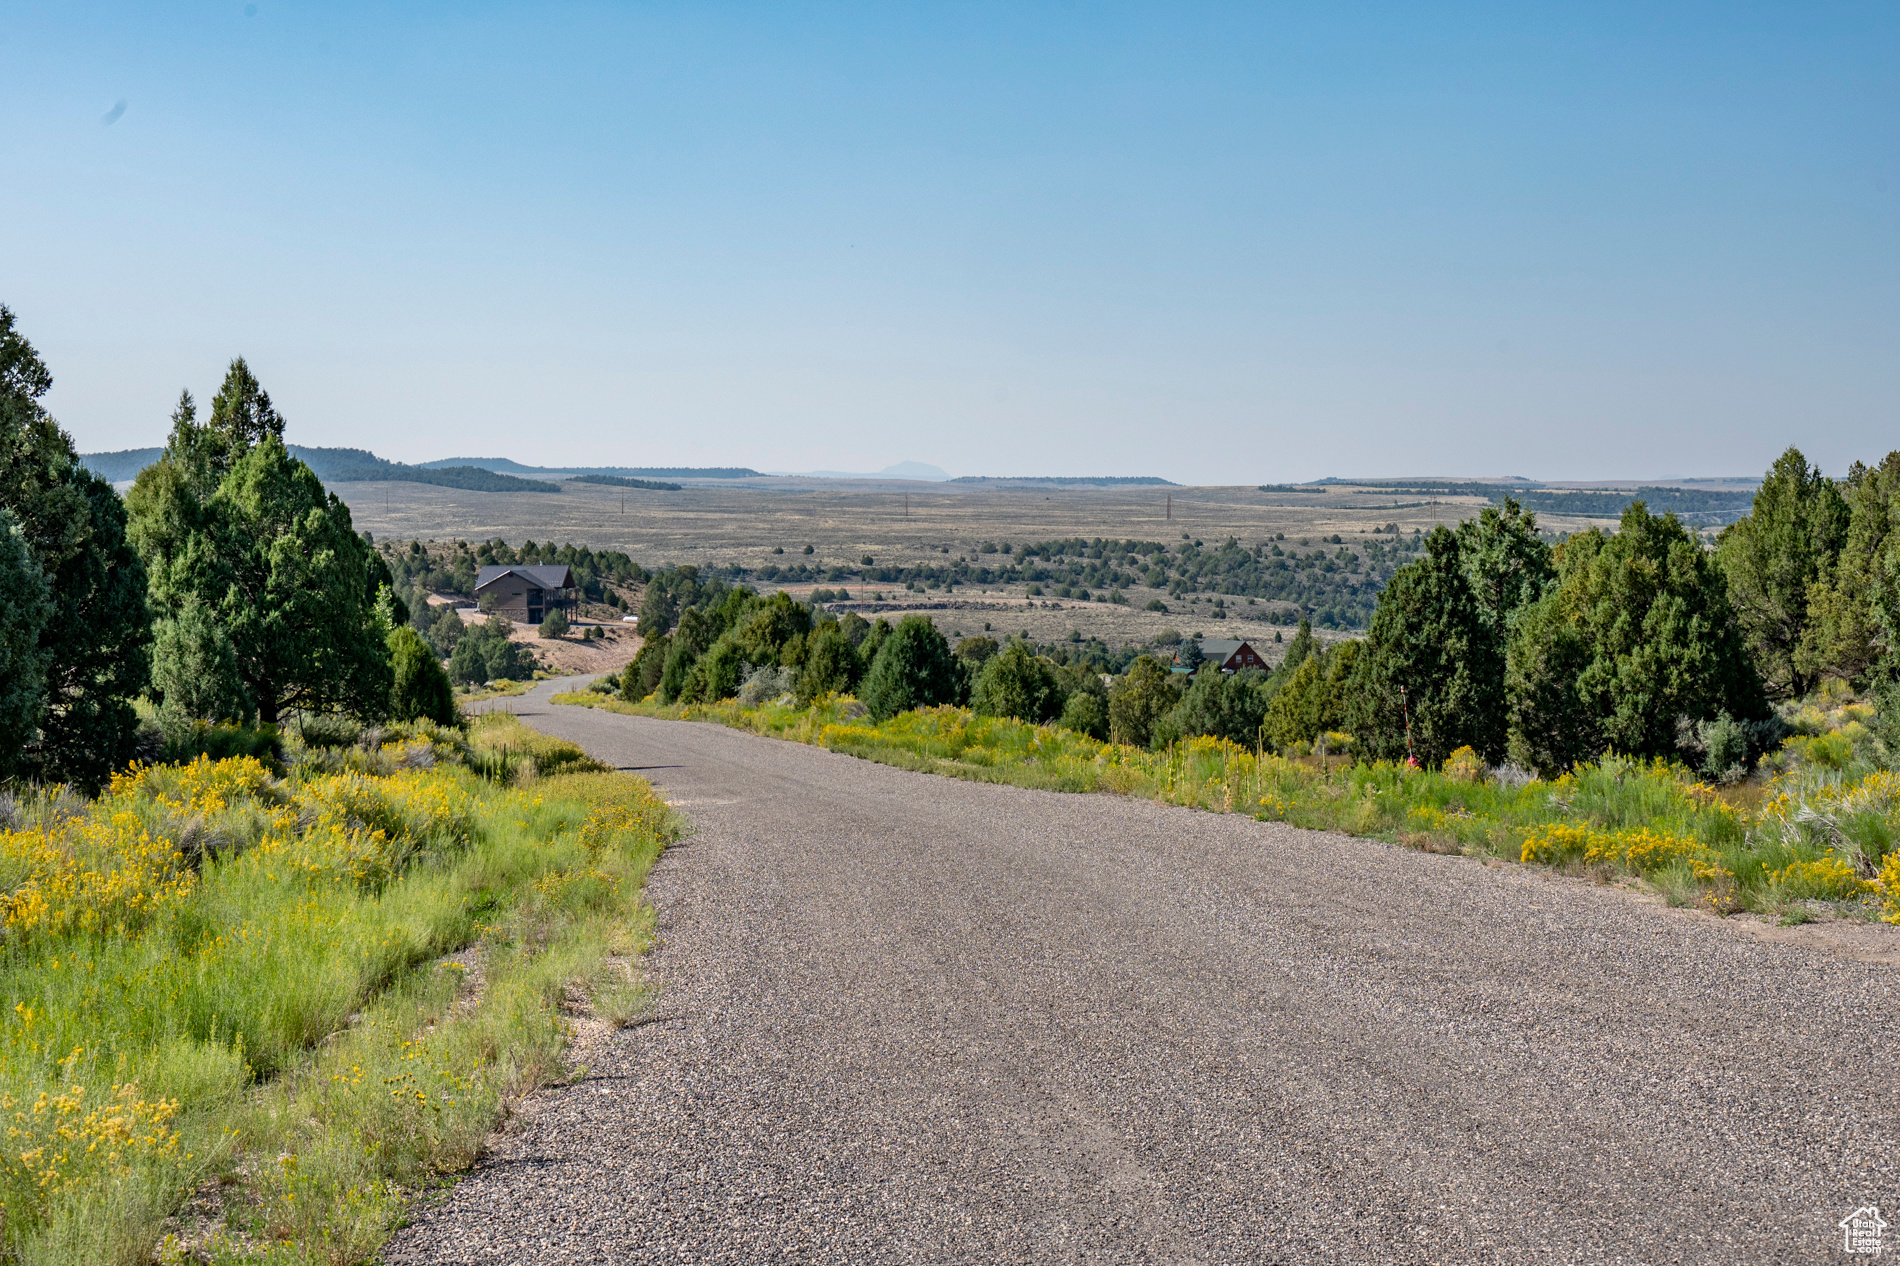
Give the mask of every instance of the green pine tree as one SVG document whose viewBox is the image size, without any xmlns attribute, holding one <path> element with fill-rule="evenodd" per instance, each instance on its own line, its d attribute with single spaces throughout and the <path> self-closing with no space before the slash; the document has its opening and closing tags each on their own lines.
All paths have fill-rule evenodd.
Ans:
<svg viewBox="0 0 1900 1266">
<path fill-rule="evenodd" d="M 1791 446 L 1766 474 L 1749 514 L 1722 531 L 1717 549 L 1733 611 L 1744 632 L 1750 654 L 1768 692 L 1775 697 L 1798 697 L 1813 688 L 1816 678 L 1799 653 L 1809 626 L 1809 591 L 1831 573 L 1847 539 L 1850 512 L 1837 487 Z"/>
<path fill-rule="evenodd" d="M 1459 746 L 1472 746 L 1487 762 L 1502 760 L 1505 745 L 1500 648 L 1492 641 L 1469 583 L 1456 535 L 1441 526 L 1425 539 L 1423 555 L 1397 570 L 1380 596 L 1353 677 L 1346 722 L 1364 752 L 1375 759 L 1402 760 L 1407 756 L 1407 717 L 1409 712 L 1412 752 L 1422 764 L 1434 768 Z"/>
<path fill-rule="evenodd" d="M 875 659 L 865 677 L 860 695 L 873 719 L 881 721 L 914 708 L 960 703 L 966 679 L 944 636 L 926 616 L 908 614 L 882 640 Z"/>
</svg>

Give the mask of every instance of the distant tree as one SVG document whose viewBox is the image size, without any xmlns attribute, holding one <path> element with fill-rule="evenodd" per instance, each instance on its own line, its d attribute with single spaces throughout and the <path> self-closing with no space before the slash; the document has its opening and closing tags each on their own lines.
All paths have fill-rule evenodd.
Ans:
<svg viewBox="0 0 1900 1266">
<path fill-rule="evenodd" d="M 1810 590 L 1832 572 L 1848 536 L 1850 512 L 1837 487 L 1792 446 L 1777 460 L 1764 479 L 1749 514 L 1722 530 L 1716 553 L 1727 581 L 1727 590 L 1764 686 L 1775 697 L 1804 695 L 1814 685 L 1815 675 L 1805 670 L 1799 651 L 1808 630 Z"/>
<path fill-rule="evenodd" d="M 1486 660 L 1493 652 L 1478 614 L 1454 534 L 1441 525 L 1426 539 L 1424 555 L 1398 569 L 1379 597 L 1364 649 L 1358 655 L 1348 714 L 1349 727 L 1364 751 L 1375 759 L 1402 760 L 1407 752 L 1406 716 L 1409 709 L 1413 750 L 1422 763 L 1434 768 L 1457 747 L 1471 745 L 1488 761 L 1502 760 L 1505 737 L 1501 675 Z"/>
<path fill-rule="evenodd" d="M 1289 673 L 1298 669 L 1307 658 L 1318 652 L 1320 645 L 1312 631 L 1312 626 L 1309 620 L 1302 618 L 1292 641 L 1288 643 L 1286 652 L 1278 666 L 1281 671 Z"/>
<path fill-rule="evenodd" d="M 570 624 L 564 610 L 557 607 L 546 614 L 538 629 L 539 636 L 544 639 L 558 639 L 563 637 L 570 631 Z"/>
<path fill-rule="evenodd" d="M 45 662 L 39 639 L 51 605 L 45 578 L 16 520 L 7 509 L 0 508 L 0 780 L 20 773 L 21 756 L 27 743 L 35 737 L 44 708 Z"/>
<path fill-rule="evenodd" d="M 699 702 L 710 703 L 736 695 L 745 678 L 748 661 L 738 635 L 730 631 L 721 635 L 689 668 L 678 697 L 681 702 Z"/>
<path fill-rule="evenodd" d="M 636 702 L 646 698 L 658 689 L 670 642 L 668 634 L 643 639 L 641 649 L 621 673 L 620 696 L 627 701 Z"/>
<path fill-rule="evenodd" d="M 669 639 L 659 687 L 662 702 L 670 704 L 680 700 L 687 686 L 688 677 L 697 661 L 710 647 L 723 630 L 718 617 L 694 607 L 689 607 L 680 613 L 678 626 Z M 686 696 L 689 702 L 696 697 L 697 683 L 694 695 Z"/>
<path fill-rule="evenodd" d="M 807 706 L 828 693 L 847 693 L 855 687 L 862 674 L 862 662 L 839 622 L 828 621 L 818 625 L 805 641 L 804 658 L 797 678 L 796 701 L 801 708 Z"/>
<path fill-rule="evenodd" d="M 458 642 L 448 664 L 448 676 L 457 685 L 475 685 L 494 680 L 526 680 L 533 676 L 535 661 L 528 649 L 509 638 L 510 622 L 501 618 L 490 617 L 487 621 L 470 627 Z"/>
<path fill-rule="evenodd" d="M 1289 674 L 1282 670 L 1275 675 L 1279 680 L 1260 722 L 1267 742 L 1282 748 L 1297 744 L 1312 744 L 1324 733 L 1343 729 L 1347 723 L 1347 703 L 1356 662 L 1366 643 L 1354 639 L 1308 656 Z"/>
<path fill-rule="evenodd" d="M 1035 655 L 1022 642 L 1012 642 L 984 663 L 976 679 L 970 706 L 980 715 L 1016 718 L 1034 724 L 1047 724 L 1061 716 L 1067 698 L 1053 663 Z"/>
<path fill-rule="evenodd" d="M 882 640 L 859 694 L 874 720 L 882 721 L 914 708 L 961 702 L 965 679 L 943 635 L 926 616 L 908 615 Z"/>
<path fill-rule="evenodd" d="M 974 636 L 961 639 L 954 650 L 960 659 L 980 667 L 998 652 L 998 644 L 995 639 L 985 636 Z"/>
<path fill-rule="evenodd" d="M 1891 547 L 1900 524 L 1900 451 L 1890 452 L 1875 468 L 1856 462 L 1842 486 L 1850 517 L 1844 545 L 1833 566 L 1808 589 L 1808 621 L 1796 659 L 1796 670 L 1806 678 L 1837 677 L 1859 686 L 1867 685 L 1896 644 L 1881 617 L 1880 599 L 1900 589 L 1900 560 Z"/>
<path fill-rule="evenodd" d="M 388 636 L 393 682 L 388 712 L 392 719 L 399 721 L 430 720 L 443 725 L 454 725 L 459 719 L 452 688 L 444 669 L 432 650 L 412 628 L 404 624 L 392 630 Z"/>
<path fill-rule="evenodd" d="M 744 661 L 756 666 L 778 664 L 784 659 L 787 651 L 797 643 L 793 656 L 795 662 L 802 662 L 803 640 L 812 628 L 810 609 L 781 592 L 764 599 L 752 599 L 738 619 L 736 643 Z"/>
<path fill-rule="evenodd" d="M 1128 671 L 1109 693 L 1108 712 L 1111 742 L 1146 748 L 1152 742 L 1157 726 L 1179 700 L 1180 690 L 1169 670 L 1151 656 L 1141 656 L 1135 660 Z"/>
<path fill-rule="evenodd" d="M 857 643 L 860 658 L 868 671 L 884 641 L 893 632 L 893 627 L 888 620 L 880 617 L 875 622 L 871 622 Z M 851 631 L 849 627 L 840 623 L 847 633 Z"/>
<path fill-rule="evenodd" d="M 466 625 L 454 607 L 445 605 L 435 609 L 437 613 L 431 620 L 427 634 L 431 646 L 438 658 L 447 659 L 452 656 L 457 645 L 464 634 Z"/>
</svg>

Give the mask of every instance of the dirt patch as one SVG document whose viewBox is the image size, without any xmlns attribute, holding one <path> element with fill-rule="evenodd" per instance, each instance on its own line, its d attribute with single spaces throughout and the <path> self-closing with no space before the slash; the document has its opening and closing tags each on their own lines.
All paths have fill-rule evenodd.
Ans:
<svg viewBox="0 0 1900 1266">
<path fill-rule="evenodd" d="M 560 674 L 603 674 L 618 671 L 634 658 L 642 642 L 633 625 L 624 623 L 577 619 L 571 624 L 569 633 L 563 638 L 543 639 L 536 626 L 515 623 L 509 629 L 510 640 L 530 648 L 544 668 Z M 473 611 L 465 611 L 462 618 L 470 624 L 485 622 L 489 617 Z M 597 639 L 584 640 L 581 633 L 588 628 L 599 628 L 603 635 Z"/>
</svg>

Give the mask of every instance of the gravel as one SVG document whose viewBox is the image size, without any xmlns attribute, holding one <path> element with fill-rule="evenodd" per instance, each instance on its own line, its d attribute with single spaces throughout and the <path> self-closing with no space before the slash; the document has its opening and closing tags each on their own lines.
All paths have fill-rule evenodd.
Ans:
<svg viewBox="0 0 1900 1266">
<path fill-rule="evenodd" d="M 653 780 L 698 828 L 652 874 L 661 938 L 647 965 L 663 986 L 656 1021 L 617 1033 L 593 1050 L 587 1075 L 529 1102 L 474 1171 L 389 1244 L 394 1263 L 849 1262 L 1816 1262 L 1841 1253 L 1836 1221 L 1864 1203 L 1898 1207 L 1894 969 L 1746 938 L 1722 924 L 1542 873 L 1106 795 L 1065 795 L 939 779 L 705 724 L 673 723 L 549 705 L 546 685 L 513 702 L 527 722 Z"/>
</svg>

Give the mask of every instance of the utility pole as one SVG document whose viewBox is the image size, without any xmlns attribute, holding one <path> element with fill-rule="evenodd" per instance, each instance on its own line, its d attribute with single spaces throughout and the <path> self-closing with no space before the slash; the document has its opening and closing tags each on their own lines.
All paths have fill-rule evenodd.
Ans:
<svg viewBox="0 0 1900 1266">
<path fill-rule="evenodd" d="M 1171 522 L 1171 500 L 1172 502 L 1171 492 L 1167 494 L 1167 507 L 1166 516 L 1167 520 Z"/>
<path fill-rule="evenodd" d="M 908 491 L 905 491 L 904 496 L 904 516 L 906 520 L 909 518 L 909 508 Z"/>
</svg>

